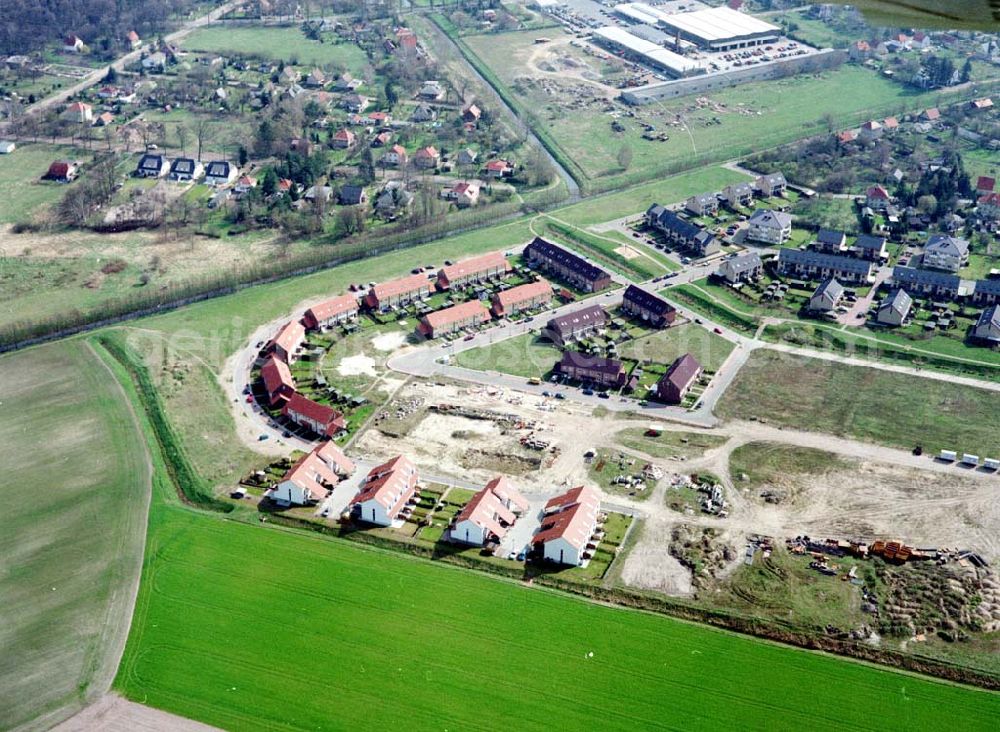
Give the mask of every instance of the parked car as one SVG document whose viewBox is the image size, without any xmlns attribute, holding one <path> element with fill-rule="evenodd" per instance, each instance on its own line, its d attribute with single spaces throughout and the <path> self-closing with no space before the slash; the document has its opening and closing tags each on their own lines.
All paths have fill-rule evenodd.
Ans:
<svg viewBox="0 0 1000 732">
<path fill-rule="evenodd" d="M 721 335 L 723 332 L 721 328 L 717 327 L 716 326 L 713 330 L 714 333 L 719 334 Z"/>
<path fill-rule="evenodd" d="M 593 390 L 589 388 L 584 388 L 582 391 L 583 394 L 589 396 L 594 394 Z"/>
</svg>

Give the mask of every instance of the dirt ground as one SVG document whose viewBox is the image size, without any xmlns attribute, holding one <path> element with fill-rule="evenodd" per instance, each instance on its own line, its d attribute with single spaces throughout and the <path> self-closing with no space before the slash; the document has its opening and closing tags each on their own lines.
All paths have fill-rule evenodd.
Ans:
<svg viewBox="0 0 1000 732">
<path fill-rule="evenodd" d="M 114 694 L 107 694 L 75 716 L 53 728 L 53 732 L 210 732 L 217 729 L 213 727 L 130 701 Z"/>
</svg>

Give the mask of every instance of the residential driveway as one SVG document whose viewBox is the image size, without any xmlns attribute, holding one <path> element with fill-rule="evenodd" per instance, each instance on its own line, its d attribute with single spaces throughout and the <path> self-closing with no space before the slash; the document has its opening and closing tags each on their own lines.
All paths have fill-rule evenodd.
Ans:
<svg viewBox="0 0 1000 732">
<path fill-rule="evenodd" d="M 863 324 L 865 320 L 863 316 L 866 316 L 876 296 L 877 291 L 881 284 L 891 277 L 892 270 L 889 266 L 879 268 L 876 274 L 876 279 L 868 293 L 865 297 L 859 298 L 849 311 L 837 317 L 837 322 L 843 325 L 856 326 Z"/>
<path fill-rule="evenodd" d="M 532 497 L 529 501 L 529 508 L 514 524 L 500 543 L 500 556 L 506 557 L 512 551 L 519 552 L 529 546 L 532 538 L 540 525 L 544 507 L 548 499 Z"/>
</svg>

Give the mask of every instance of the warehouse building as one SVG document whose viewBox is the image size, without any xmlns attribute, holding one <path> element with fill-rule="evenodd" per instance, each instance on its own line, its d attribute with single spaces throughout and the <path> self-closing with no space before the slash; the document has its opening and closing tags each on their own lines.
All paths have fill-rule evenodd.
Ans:
<svg viewBox="0 0 1000 732">
<path fill-rule="evenodd" d="M 653 42 L 640 38 L 624 29 L 616 26 L 605 26 L 595 30 L 593 36 L 595 42 L 623 56 L 675 78 L 685 77 L 705 73 L 705 69 L 699 62 L 673 52 Z"/>
<path fill-rule="evenodd" d="M 703 48 L 717 52 L 723 52 L 775 43 L 781 36 L 781 29 L 777 26 L 745 13 L 733 10 L 727 7 L 717 7 L 676 14 L 659 15 L 658 20 L 659 27 L 669 33 L 673 33 Z"/>
</svg>

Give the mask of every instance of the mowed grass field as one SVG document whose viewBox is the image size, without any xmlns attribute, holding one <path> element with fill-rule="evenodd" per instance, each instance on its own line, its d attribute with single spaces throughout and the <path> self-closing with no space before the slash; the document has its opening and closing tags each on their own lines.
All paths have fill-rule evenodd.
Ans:
<svg viewBox="0 0 1000 732">
<path fill-rule="evenodd" d="M 3 506 L 0 533 L 0 729 L 10 729 L 43 716 L 51 724 L 72 712 L 111 681 L 129 620 L 131 593 L 139 571 L 150 481 L 146 452 L 119 387 L 97 356 L 79 340 L 48 345 L 0 358 L 0 502 Z"/>
<path fill-rule="evenodd" d="M 1000 722 L 1000 696 L 761 642 L 657 616 L 603 606 L 469 572 L 335 540 L 227 521 L 169 506 L 155 506 L 145 578 L 128 647 L 116 685 L 128 698 L 228 729 L 250 730 L 335 729 L 457 730 L 478 727 L 525 730 L 750 729 L 800 728 L 816 730 L 879 727 L 914 729 L 995 729 Z"/>
<path fill-rule="evenodd" d="M 221 53 L 253 53 L 276 61 L 282 60 L 291 65 L 333 65 L 342 67 L 359 76 L 367 66 L 367 57 L 357 44 L 322 42 L 308 39 L 298 27 L 239 27 L 217 26 L 201 28 L 193 32 L 181 42 L 187 50 Z"/>
<path fill-rule="evenodd" d="M 41 179 L 52 162 L 61 159 L 89 160 L 90 155 L 62 147 L 43 144 L 18 143 L 18 147 L 12 154 L 0 155 L 0 225 L 29 220 L 34 213 L 60 200 L 67 189 L 66 185 Z M 11 242 L 0 242 L 0 252 L 8 247 Z M 10 249 L 5 254 L 10 255 L 21 251 Z"/>
<path fill-rule="evenodd" d="M 899 373 L 786 354 L 766 350 L 753 353 L 722 398 L 716 410 L 720 417 L 738 419 L 761 418 L 772 424 L 860 439 L 908 449 L 920 444 L 929 452 L 950 449 L 992 456 L 998 452 L 997 434 L 1000 429 L 1000 394 L 982 389 Z"/>
<path fill-rule="evenodd" d="M 493 371 L 515 376 L 532 377 L 541 377 L 551 371 L 561 357 L 561 353 L 552 342 L 532 333 L 528 333 L 492 344 L 467 350 L 456 354 L 453 360 L 454 365 L 482 371 Z"/>
<path fill-rule="evenodd" d="M 689 352 L 707 369 L 716 371 L 728 357 L 734 346 L 731 342 L 695 324 L 689 323 L 662 330 L 623 344 L 619 350 L 619 355 L 624 358 L 632 358 L 641 362 L 646 360 L 669 366 L 674 360 Z"/>
</svg>

